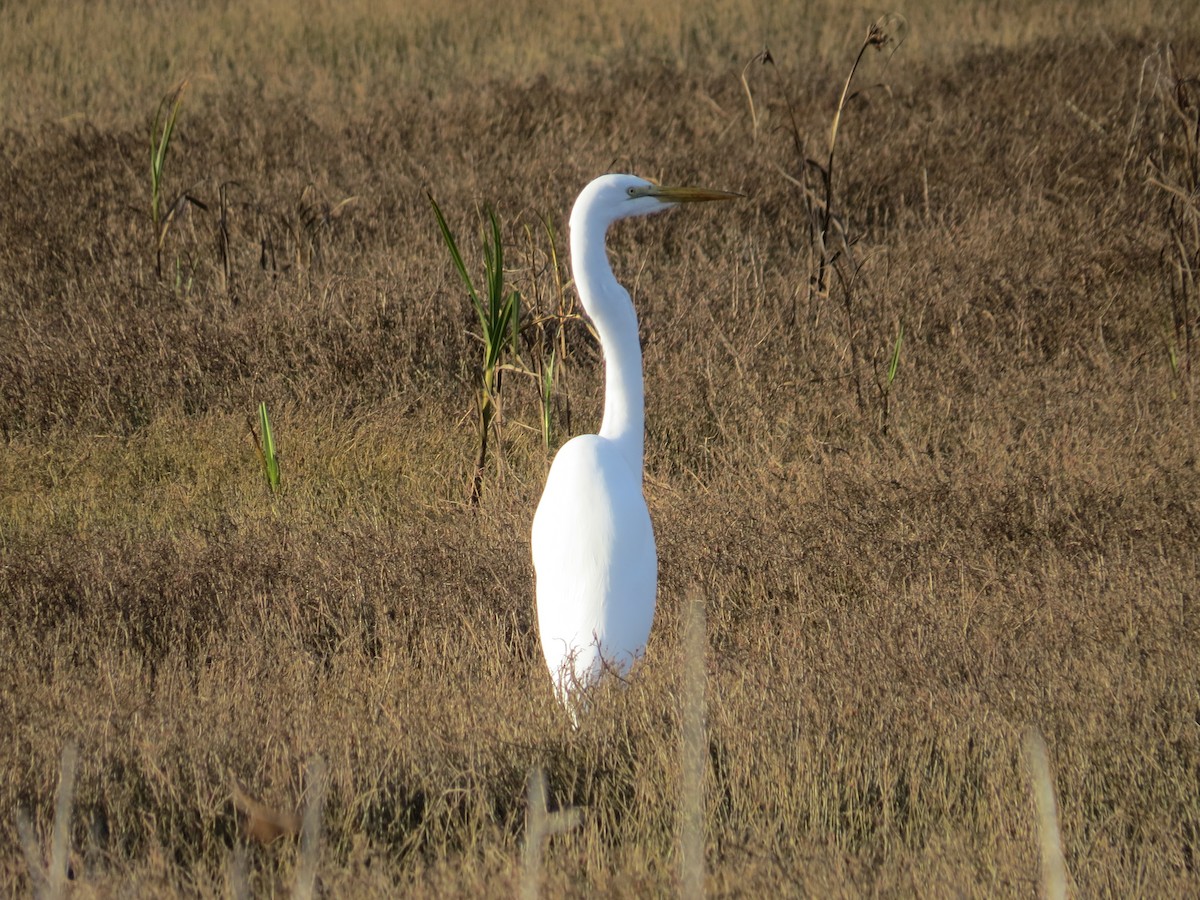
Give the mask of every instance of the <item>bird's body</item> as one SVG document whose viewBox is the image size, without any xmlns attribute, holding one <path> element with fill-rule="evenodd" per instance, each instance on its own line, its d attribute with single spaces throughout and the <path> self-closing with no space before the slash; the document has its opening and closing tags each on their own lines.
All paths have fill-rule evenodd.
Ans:
<svg viewBox="0 0 1200 900">
<path fill-rule="evenodd" d="M 651 522 L 643 494 L 644 394 L 636 313 L 628 293 L 616 280 L 608 261 L 604 238 L 610 225 L 619 219 L 658 212 L 684 201 L 727 199 L 733 194 L 689 188 L 663 188 L 632 175 L 605 175 L 588 184 L 577 200 L 570 218 L 571 259 L 575 283 L 584 308 L 594 324 L 606 361 L 605 409 L 599 433 L 572 438 L 557 453 L 532 525 L 532 550 L 536 576 L 538 624 L 543 652 L 560 700 L 574 712 L 572 693 L 595 682 L 608 669 L 624 674 L 645 649 L 654 617 L 657 580 L 657 558 Z"/>
<path fill-rule="evenodd" d="M 642 492 L 641 473 L 634 470 L 613 441 L 599 435 L 580 435 L 564 445 L 555 458 L 534 522 L 533 541 L 537 563 L 538 622 L 546 662 L 561 695 L 595 681 L 607 666 L 623 674 L 644 650 L 653 621 L 657 575 L 657 558 L 651 521 Z M 561 523 L 572 521 L 575 527 L 563 527 Z"/>
</svg>

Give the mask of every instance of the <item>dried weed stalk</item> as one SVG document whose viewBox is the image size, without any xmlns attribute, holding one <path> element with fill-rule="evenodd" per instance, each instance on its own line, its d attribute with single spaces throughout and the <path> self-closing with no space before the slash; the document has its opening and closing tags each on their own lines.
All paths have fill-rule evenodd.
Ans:
<svg viewBox="0 0 1200 900">
<path fill-rule="evenodd" d="M 1165 337 L 1167 361 L 1173 379 L 1172 394 L 1177 395 L 1175 384 L 1181 384 L 1190 402 L 1194 397 L 1193 373 L 1200 329 L 1200 155 L 1200 77 L 1181 73 L 1177 57 L 1172 47 L 1168 44 L 1157 56 L 1157 111 L 1147 163 L 1149 184 L 1158 189 L 1166 204 L 1163 208 L 1165 240 L 1161 255 L 1170 300 L 1169 329 Z"/>
<path fill-rule="evenodd" d="M 900 14 L 886 14 L 871 24 L 843 83 L 830 125 L 823 162 L 813 159 L 806 150 L 806 142 L 787 90 L 780 86 L 788 118 L 787 128 L 798 167 L 794 174 L 776 162 L 775 167 L 784 178 L 799 189 L 807 209 L 810 226 L 810 300 L 828 300 L 832 292 L 834 274 L 841 290 L 842 306 L 846 321 L 852 377 L 857 405 L 865 413 L 867 408 L 860 370 L 868 360 L 860 335 L 863 330 L 855 297 L 862 270 L 851 251 L 858 238 L 851 230 L 849 213 L 837 211 L 844 204 L 837 192 L 838 142 L 844 115 L 850 103 L 864 91 L 853 86 L 861 64 L 868 49 L 894 55 L 907 34 L 907 21 Z M 749 104 L 754 140 L 758 137 L 759 119 L 747 73 L 753 63 L 770 64 L 779 76 L 770 49 L 764 49 L 743 68 L 741 82 Z M 881 408 L 880 420 L 882 433 L 887 434 L 891 411 L 890 392 L 899 352 L 898 338 L 893 346 L 889 376 L 885 385 L 877 376 Z M 869 359 L 873 369 L 879 370 L 876 358 L 873 354 Z M 791 326 L 796 326 L 796 311 L 793 306 Z M 888 91 L 887 85 L 877 84 L 872 87 Z M 816 173 L 817 185 L 813 186 L 811 173 Z"/>
</svg>

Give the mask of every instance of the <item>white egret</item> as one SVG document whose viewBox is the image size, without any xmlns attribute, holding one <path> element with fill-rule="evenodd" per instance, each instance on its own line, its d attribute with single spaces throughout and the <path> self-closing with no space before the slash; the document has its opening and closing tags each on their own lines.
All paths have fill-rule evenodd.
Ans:
<svg viewBox="0 0 1200 900">
<path fill-rule="evenodd" d="M 729 199 L 740 195 L 701 188 L 665 187 L 631 175 L 608 174 L 593 180 L 578 196 L 569 221 L 571 261 L 576 289 L 598 335 L 606 366 L 605 403 L 600 433 L 580 435 L 567 442 L 555 456 L 532 525 L 532 553 L 536 576 L 537 612 L 541 645 L 559 698 L 574 717 L 573 691 L 593 684 L 608 668 L 624 675 L 645 649 L 654 616 L 657 579 L 657 560 L 653 529 L 643 494 L 644 398 L 642 363 L 636 314 L 628 292 L 615 279 L 608 260 L 605 241 L 609 226 L 620 219 L 661 212 L 680 203 Z"/>
</svg>

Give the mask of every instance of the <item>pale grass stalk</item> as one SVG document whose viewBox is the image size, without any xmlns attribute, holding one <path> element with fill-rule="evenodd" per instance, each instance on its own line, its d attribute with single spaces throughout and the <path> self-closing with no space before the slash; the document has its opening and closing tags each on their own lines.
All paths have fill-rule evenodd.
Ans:
<svg viewBox="0 0 1200 900">
<path fill-rule="evenodd" d="M 683 628 L 683 676 L 682 699 L 680 845 L 680 895 L 687 898 L 702 898 L 704 894 L 705 861 L 704 854 L 705 791 L 704 786 L 707 744 L 706 731 L 706 676 L 705 653 L 707 643 L 704 598 L 698 589 L 692 589 L 685 604 Z"/>
<path fill-rule="evenodd" d="M 244 846 L 239 843 L 227 857 L 227 866 L 226 873 L 230 896 L 236 900 L 248 900 L 251 896 L 248 879 L 246 854 Z"/>
<path fill-rule="evenodd" d="M 33 895 L 41 900 L 55 900 L 63 895 L 67 880 L 70 849 L 69 824 L 78 756 L 77 745 L 70 741 L 63 749 L 60 762 L 60 775 L 51 843 L 49 871 L 42 869 L 41 854 L 31 822 L 23 810 L 18 810 L 16 816 L 17 831 L 29 872 Z"/>
<path fill-rule="evenodd" d="M 295 890 L 293 896 L 297 900 L 310 900 L 315 894 L 316 873 L 320 850 L 320 836 L 323 801 L 327 786 L 327 768 L 322 758 L 315 755 L 308 760 L 307 775 L 309 795 L 304 813 Z"/>
<path fill-rule="evenodd" d="M 42 868 L 41 853 L 33 827 L 27 815 L 23 809 L 18 809 L 16 815 L 16 827 L 29 875 L 33 896 L 40 898 L 45 896 L 48 892 L 46 880 L 46 874 Z"/>
<path fill-rule="evenodd" d="M 70 845 L 70 818 L 78 756 L 77 746 L 72 740 L 63 748 L 60 764 L 60 780 L 55 812 L 54 828 L 52 840 L 49 879 L 50 896 L 55 897 L 61 896 L 67 879 Z"/>
<path fill-rule="evenodd" d="M 1035 726 L 1029 726 L 1023 734 L 1023 754 L 1037 811 L 1037 819 L 1041 860 L 1041 895 L 1049 900 L 1064 900 L 1067 896 L 1067 873 L 1062 847 L 1057 806 L 1046 744 L 1040 730 Z"/>
<path fill-rule="evenodd" d="M 535 900 L 539 896 L 542 871 L 543 849 L 545 839 L 553 834 L 563 833 L 577 827 L 581 819 L 579 810 L 570 808 L 551 813 L 547 812 L 545 775 L 541 767 L 535 767 L 530 773 L 527 783 L 527 807 L 526 832 L 523 853 L 520 893 L 522 900 Z"/>
</svg>

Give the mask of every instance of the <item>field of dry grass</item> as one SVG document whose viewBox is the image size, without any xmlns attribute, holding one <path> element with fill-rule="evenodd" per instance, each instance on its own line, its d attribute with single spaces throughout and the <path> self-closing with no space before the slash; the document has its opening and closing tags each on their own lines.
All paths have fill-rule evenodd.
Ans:
<svg viewBox="0 0 1200 900">
<path fill-rule="evenodd" d="M 299 842 L 253 842 L 234 790 L 286 812 L 303 807 L 309 758 L 327 764 L 317 879 L 330 896 L 514 895 L 521 884 L 528 771 L 543 768 L 550 810 L 578 809 L 578 826 L 546 839 L 541 876 L 545 896 L 667 896 L 679 885 L 683 608 L 694 592 L 706 605 L 705 887 L 716 896 L 1030 896 L 1040 889 L 1037 818 L 1021 743 L 1030 724 L 1046 735 L 1068 873 L 1078 896 L 1182 896 L 1200 893 L 1200 421 L 1200 202 L 1200 13 L 1189 4 L 931 4 L 905 9 L 909 37 L 893 55 L 868 50 L 840 126 L 833 210 L 847 239 L 820 290 L 820 171 L 839 92 L 875 13 L 822 3 L 558 4 L 530 0 L 387 12 L 363 2 L 300 5 L 14 3 L 0 9 L 0 186 L 0 735 L 0 892 L 30 892 L 16 811 L 49 846 L 62 748 L 79 747 L 70 829 L 74 896 L 261 895 L 291 891 Z M 477 267 L 480 210 L 491 204 L 504 223 L 510 281 L 524 296 L 528 363 L 538 348 L 534 318 L 566 299 L 565 224 L 570 201 L 591 176 L 613 169 L 744 192 L 744 201 L 624 224 L 609 239 L 615 268 L 640 310 L 647 383 L 647 496 L 660 548 L 659 613 L 646 657 L 626 687 L 603 689 L 577 732 L 555 704 L 535 635 L 528 529 L 551 454 L 542 444 L 537 384 L 514 372 L 503 381 L 502 430 L 477 509 L 467 501 L 474 465 L 475 319 L 449 263 L 425 191 L 433 193 Z M 554 443 L 599 424 L 603 364 L 583 322 L 569 320 L 553 409 Z M 163 241 L 161 274 L 150 217 L 149 128 L 161 97 L 189 78 L 163 179 L 166 204 L 187 194 Z M 282 457 L 282 491 L 267 491 L 254 437 L 265 400 Z M 900 362 L 890 388 L 886 371 L 901 327 Z"/>
</svg>

